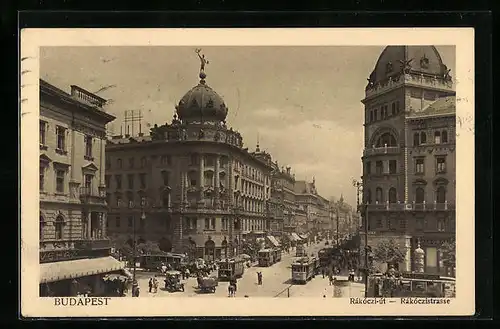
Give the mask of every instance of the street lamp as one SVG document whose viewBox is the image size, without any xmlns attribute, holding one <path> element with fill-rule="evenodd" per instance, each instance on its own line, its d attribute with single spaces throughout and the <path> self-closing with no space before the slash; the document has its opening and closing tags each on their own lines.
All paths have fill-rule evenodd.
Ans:
<svg viewBox="0 0 500 329">
<path fill-rule="evenodd" d="M 133 260 L 133 286 L 137 284 L 136 279 L 136 230 L 135 221 L 135 217 L 132 213 L 133 225 L 133 252 L 132 256 Z M 129 201 L 129 208 L 132 212 L 133 211 L 134 205 L 133 201 Z M 134 286 L 132 290 L 132 296 L 134 297 L 136 296 Z"/>
<path fill-rule="evenodd" d="M 353 186 L 357 188 L 357 199 L 358 211 L 362 210 L 361 211 L 362 216 L 364 219 L 363 223 L 364 229 L 364 247 L 365 253 L 364 251 L 365 273 L 365 298 L 368 294 L 368 274 L 369 264 L 368 266 L 369 260 L 368 254 L 370 250 L 368 243 L 368 206 L 367 202 L 360 202 L 359 194 L 360 196 L 360 191 L 362 191 L 363 183 L 353 179 Z M 367 201 L 369 200 L 364 200 Z"/>
</svg>

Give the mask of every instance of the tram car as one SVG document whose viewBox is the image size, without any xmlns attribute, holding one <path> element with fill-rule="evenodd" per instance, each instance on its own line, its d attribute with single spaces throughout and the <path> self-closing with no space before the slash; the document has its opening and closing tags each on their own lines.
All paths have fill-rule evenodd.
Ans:
<svg viewBox="0 0 500 329">
<path fill-rule="evenodd" d="M 296 257 L 303 257 L 307 256 L 307 255 L 304 244 L 302 243 L 297 243 L 296 248 Z"/>
<path fill-rule="evenodd" d="M 394 297 L 398 298 L 409 297 L 424 297 L 451 298 L 455 297 L 455 278 L 445 277 L 439 275 L 423 273 L 402 273 L 397 277 L 389 277 L 383 274 L 373 274 L 368 277 L 368 284 L 367 297 Z"/>
<path fill-rule="evenodd" d="M 275 262 L 275 253 L 273 249 L 263 249 L 258 252 L 258 263 L 260 267 L 267 267 L 273 265 Z"/>
<path fill-rule="evenodd" d="M 280 248 L 275 248 L 273 249 L 274 259 L 275 263 L 281 261 L 282 251 Z"/>
<path fill-rule="evenodd" d="M 322 267 L 326 267 L 330 266 L 331 262 L 333 261 L 334 249 L 333 247 L 328 247 L 330 248 L 323 248 L 319 250 L 318 255 L 319 260 L 321 268 Z"/>
<path fill-rule="evenodd" d="M 292 282 L 295 283 L 304 284 L 311 279 L 316 275 L 319 267 L 319 259 L 315 257 L 303 257 L 292 263 L 291 269 L 292 267 Z"/>
<path fill-rule="evenodd" d="M 244 258 L 240 257 L 222 260 L 218 262 L 218 279 L 221 281 L 225 280 L 229 280 L 233 277 L 240 278 L 244 275 L 245 262 Z"/>
</svg>

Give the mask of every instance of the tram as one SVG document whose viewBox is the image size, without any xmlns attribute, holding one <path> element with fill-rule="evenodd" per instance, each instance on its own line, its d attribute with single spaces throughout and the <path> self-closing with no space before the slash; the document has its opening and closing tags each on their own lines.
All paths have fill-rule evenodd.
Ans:
<svg viewBox="0 0 500 329">
<path fill-rule="evenodd" d="M 267 267 L 273 265 L 275 262 L 275 253 L 273 249 L 263 249 L 258 252 L 258 263 L 260 267 Z"/>
<path fill-rule="evenodd" d="M 139 263 L 141 268 L 143 268 L 149 271 L 155 271 L 159 269 L 162 264 L 169 264 L 173 270 L 179 270 L 188 264 L 186 255 L 182 254 L 170 253 L 155 253 L 151 254 L 141 255 L 136 256 L 136 263 Z"/>
<path fill-rule="evenodd" d="M 398 277 L 388 277 L 379 273 L 368 276 L 368 284 L 367 297 L 394 297 L 398 298 L 409 297 L 442 297 L 451 298 L 455 297 L 455 278 L 441 276 L 439 275 L 423 273 L 403 273 Z"/>
<path fill-rule="evenodd" d="M 304 284 L 311 279 L 316 275 L 319 267 L 319 259 L 315 257 L 303 257 L 292 263 L 291 269 L 292 267 L 292 283 L 299 283 Z"/>
<path fill-rule="evenodd" d="M 235 258 L 226 259 L 218 262 L 218 276 L 219 280 L 228 280 L 233 277 L 240 278 L 244 275 L 245 261 L 242 257 L 237 257 Z"/>
<path fill-rule="evenodd" d="M 276 248 L 273 249 L 274 259 L 275 262 L 277 262 L 281 261 L 282 251 L 281 249 L 276 247 Z"/>
<path fill-rule="evenodd" d="M 296 248 L 296 257 L 303 257 L 307 256 L 307 255 L 304 244 L 302 243 L 297 243 Z"/>
</svg>

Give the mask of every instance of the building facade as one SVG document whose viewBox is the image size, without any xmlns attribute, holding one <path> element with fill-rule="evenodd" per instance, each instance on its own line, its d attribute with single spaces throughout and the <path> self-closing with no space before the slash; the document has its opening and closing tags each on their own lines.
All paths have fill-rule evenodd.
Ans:
<svg viewBox="0 0 500 329">
<path fill-rule="evenodd" d="M 406 261 L 398 266 L 402 270 L 410 271 L 415 269 L 413 253 L 419 243 L 425 254 L 425 272 L 446 274 L 447 269 L 442 265 L 440 247 L 444 242 L 455 237 L 455 94 L 450 74 L 435 46 L 387 46 L 381 54 L 373 71 L 369 77 L 363 102 L 365 108 L 363 166 L 363 203 L 367 206 L 363 214 L 368 220 L 368 243 L 373 249 L 381 238 L 394 238 L 406 252 Z"/>
<path fill-rule="evenodd" d="M 105 126 L 115 118 L 103 110 L 105 100 L 77 86 L 72 86 L 69 94 L 40 79 L 40 133 L 39 137 L 40 151 L 40 174 L 39 185 L 40 207 L 39 238 L 40 236 L 41 295 L 58 294 L 66 295 L 79 284 L 89 286 L 94 293 L 101 291 L 101 280 L 103 273 L 121 270 L 121 264 L 110 257 L 110 245 L 106 231 L 107 209 L 105 197 L 105 175 L 104 170 L 106 137 Z M 81 269 L 76 265 L 85 265 Z"/>
<path fill-rule="evenodd" d="M 268 221 L 268 201 L 271 195 L 271 173 L 272 169 L 270 155 L 259 150 L 250 153 L 243 145 L 243 139 L 240 133 L 227 126 L 225 121 L 228 111 L 223 99 L 206 83 L 205 74 L 201 71 L 199 83 L 186 93 L 181 99 L 171 122 L 161 126 L 155 125 L 148 136 L 119 136 L 109 140 L 107 146 L 107 196 L 110 207 L 109 232 L 114 235 L 124 235 L 131 239 L 157 241 L 162 250 L 186 253 L 194 257 L 209 259 L 228 257 L 240 252 L 242 240 L 253 233 L 261 234 L 271 227 Z"/>
</svg>

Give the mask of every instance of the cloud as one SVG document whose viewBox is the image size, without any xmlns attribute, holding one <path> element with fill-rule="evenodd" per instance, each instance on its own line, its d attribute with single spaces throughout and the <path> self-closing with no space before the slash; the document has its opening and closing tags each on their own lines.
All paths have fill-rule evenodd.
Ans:
<svg viewBox="0 0 500 329">
<path fill-rule="evenodd" d="M 249 126 L 240 129 L 247 143 L 254 140 L 258 132 L 260 140 L 260 147 L 271 153 L 273 160 L 284 166 L 291 166 L 298 180 L 306 179 L 310 181 L 315 176 L 318 191 L 322 196 L 328 198 L 333 195 L 338 196 L 342 193 L 348 202 L 355 202 L 355 190 L 351 184 L 353 178 L 358 178 L 361 174 L 361 151 L 363 147 L 363 126 L 357 126 L 352 129 L 335 121 L 319 120 L 304 120 L 299 122 L 268 125 L 262 125 L 256 128 Z M 279 111 L 268 111 L 276 115 Z"/>
</svg>

